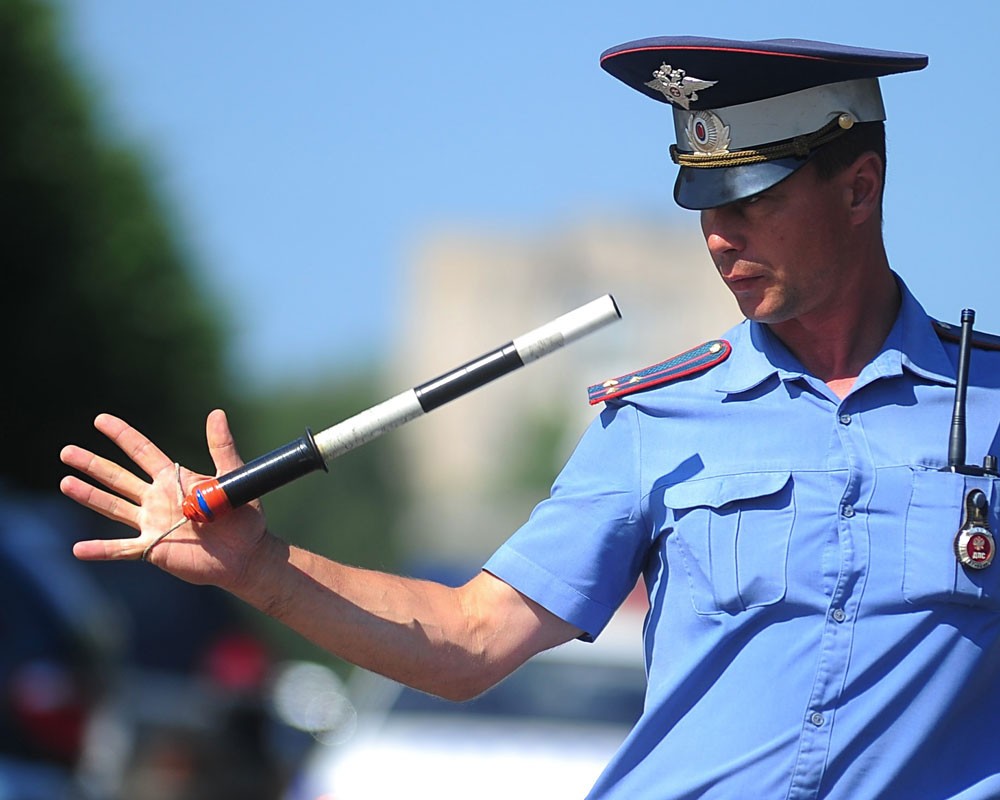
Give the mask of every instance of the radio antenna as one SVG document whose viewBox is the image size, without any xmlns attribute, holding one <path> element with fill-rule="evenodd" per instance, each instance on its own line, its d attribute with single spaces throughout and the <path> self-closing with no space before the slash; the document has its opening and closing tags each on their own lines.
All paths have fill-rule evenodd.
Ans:
<svg viewBox="0 0 1000 800">
<path fill-rule="evenodd" d="M 948 470 L 955 472 L 964 471 L 966 457 L 966 400 L 969 376 L 969 362 L 972 340 L 972 331 L 976 312 L 972 309 L 964 309 L 961 314 L 961 328 L 958 366 L 955 395 L 949 440 L 948 457 Z"/>
</svg>

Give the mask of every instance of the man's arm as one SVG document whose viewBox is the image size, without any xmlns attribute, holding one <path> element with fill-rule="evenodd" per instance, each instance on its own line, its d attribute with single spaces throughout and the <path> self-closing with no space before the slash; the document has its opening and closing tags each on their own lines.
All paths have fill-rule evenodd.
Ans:
<svg viewBox="0 0 1000 800">
<path fill-rule="evenodd" d="M 485 571 L 460 588 L 348 567 L 272 539 L 273 553 L 262 557 L 264 565 L 247 587 L 234 593 L 335 655 L 419 689 L 455 700 L 472 698 L 499 681 L 534 654 L 578 636 L 580 632 Z"/>
<path fill-rule="evenodd" d="M 146 551 L 148 560 L 189 583 L 217 585 L 285 624 L 338 657 L 415 687 L 451 699 L 466 699 L 484 691 L 536 653 L 578 636 L 581 632 L 485 571 L 460 588 L 349 567 L 287 544 L 268 532 L 259 502 L 240 507 L 211 524 L 186 523 L 154 546 L 155 539 L 183 516 L 179 506 L 187 489 L 206 478 L 179 467 L 146 437 L 120 419 L 101 414 L 94 424 L 152 479 L 145 481 L 117 464 L 74 446 L 63 448 L 61 460 L 111 491 L 106 491 L 72 476 L 61 482 L 62 492 L 82 505 L 139 531 L 138 537 L 77 542 L 73 553 L 82 560 L 137 559 Z M 218 410 L 209 415 L 206 431 L 210 453 L 219 475 L 242 466 L 224 413 Z"/>
</svg>

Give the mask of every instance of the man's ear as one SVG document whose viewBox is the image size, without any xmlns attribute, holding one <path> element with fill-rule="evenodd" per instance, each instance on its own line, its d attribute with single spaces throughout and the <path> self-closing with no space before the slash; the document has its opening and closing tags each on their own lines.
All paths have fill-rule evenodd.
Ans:
<svg viewBox="0 0 1000 800">
<path fill-rule="evenodd" d="M 882 160 L 876 153 L 869 151 L 860 155 L 844 172 L 851 216 L 858 225 L 880 213 L 884 181 Z"/>
</svg>

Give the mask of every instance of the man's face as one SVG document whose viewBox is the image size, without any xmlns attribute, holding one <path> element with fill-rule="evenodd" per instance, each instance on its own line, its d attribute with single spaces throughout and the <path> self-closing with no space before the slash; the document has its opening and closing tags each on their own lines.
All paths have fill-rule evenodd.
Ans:
<svg viewBox="0 0 1000 800">
<path fill-rule="evenodd" d="M 814 312 L 830 312 L 836 309 L 844 278 L 844 238 L 849 232 L 847 213 L 848 200 L 843 183 L 835 177 L 829 181 L 818 178 L 812 165 L 808 164 L 791 176 L 765 192 L 721 207 L 701 211 L 702 230 L 715 265 L 746 318 L 775 325 Z"/>
</svg>

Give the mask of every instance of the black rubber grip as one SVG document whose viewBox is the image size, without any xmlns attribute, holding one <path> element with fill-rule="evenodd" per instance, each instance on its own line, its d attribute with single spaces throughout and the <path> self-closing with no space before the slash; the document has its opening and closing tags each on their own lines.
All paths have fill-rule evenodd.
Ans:
<svg viewBox="0 0 1000 800">
<path fill-rule="evenodd" d="M 319 469 L 327 470 L 326 465 L 316 445 L 311 431 L 307 428 L 304 436 L 249 462 L 242 467 L 218 479 L 219 484 L 233 508 L 247 503 L 302 476 Z"/>
</svg>

